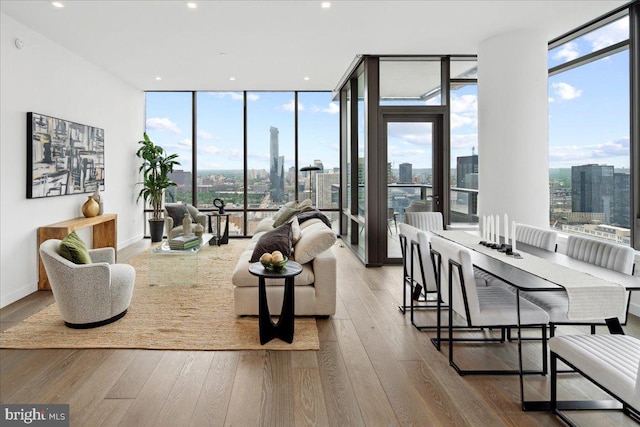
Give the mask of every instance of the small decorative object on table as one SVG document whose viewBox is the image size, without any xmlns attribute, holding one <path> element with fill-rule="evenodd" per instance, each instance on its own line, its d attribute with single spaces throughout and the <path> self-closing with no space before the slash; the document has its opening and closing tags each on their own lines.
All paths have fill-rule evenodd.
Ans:
<svg viewBox="0 0 640 427">
<path fill-rule="evenodd" d="M 194 227 L 194 232 L 195 236 L 199 237 L 203 237 L 202 236 L 204 232 L 204 227 L 199 223 L 197 223 Z"/>
<path fill-rule="evenodd" d="M 98 186 L 92 197 L 97 202 L 99 206 L 99 210 L 98 215 L 102 215 L 104 211 L 104 204 L 100 191 L 100 186 Z"/>
<path fill-rule="evenodd" d="M 192 222 L 190 214 L 187 212 L 185 212 L 182 224 L 183 226 L 183 231 L 184 235 L 188 235 L 192 234 L 192 229 L 191 231 L 192 226 Z"/>
<path fill-rule="evenodd" d="M 100 205 L 94 200 L 93 196 L 88 196 L 88 200 L 83 204 L 82 208 L 82 212 L 84 216 L 88 218 L 98 216 Z"/>
<path fill-rule="evenodd" d="M 219 214 L 221 214 L 221 215 L 225 213 L 224 206 L 225 208 L 225 203 L 223 199 L 217 198 L 216 197 L 213 201 L 213 205 L 219 209 Z"/>
<path fill-rule="evenodd" d="M 281 252 L 277 250 L 271 253 L 264 253 L 260 258 L 260 262 L 264 267 L 266 269 L 270 271 L 278 271 L 282 269 L 287 263 L 288 257 L 284 256 Z"/>
</svg>

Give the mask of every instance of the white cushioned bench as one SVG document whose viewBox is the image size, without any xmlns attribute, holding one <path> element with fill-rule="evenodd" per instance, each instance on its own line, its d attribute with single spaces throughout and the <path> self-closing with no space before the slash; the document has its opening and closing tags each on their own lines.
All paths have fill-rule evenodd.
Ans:
<svg viewBox="0 0 640 427">
<path fill-rule="evenodd" d="M 566 422 L 573 425 L 558 408 L 557 397 L 557 359 L 559 358 L 581 373 L 597 385 L 609 393 L 623 404 L 623 411 L 640 423 L 640 339 L 625 335 L 569 335 L 554 337 L 549 340 L 549 346 L 551 353 L 551 409 Z"/>
</svg>

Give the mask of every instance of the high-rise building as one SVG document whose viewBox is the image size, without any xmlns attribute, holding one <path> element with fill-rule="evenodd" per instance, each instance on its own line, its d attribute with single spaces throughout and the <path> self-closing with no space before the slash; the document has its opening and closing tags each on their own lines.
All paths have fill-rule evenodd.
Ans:
<svg viewBox="0 0 640 427">
<path fill-rule="evenodd" d="M 457 174 L 456 186 L 460 188 L 472 188 L 477 189 L 478 159 L 477 153 L 470 156 L 457 157 L 456 175 Z"/>
<path fill-rule="evenodd" d="M 411 163 L 401 163 L 399 166 L 399 183 L 413 183 L 412 165 Z"/>
<path fill-rule="evenodd" d="M 461 188 L 478 189 L 478 156 L 473 149 L 472 154 L 473 155 L 457 157 L 456 172 L 456 187 Z M 465 199 L 468 206 L 468 211 L 470 215 L 477 214 L 477 192 L 469 192 Z M 460 192 L 458 196 L 460 202 L 464 201 L 465 196 Z"/>
<path fill-rule="evenodd" d="M 612 220 L 613 212 L 614 180 L 614 167 L 607 165 L 587 164 L 589 165 L 572 166 L 571 171 L 572 193 L 572 212 L 604 213 L 606 223 L 610 224 Z"/>
<path fill-rule="evenodd" d="M 314 166 L 318 167 L 320 169 L 316 172 L 319 173 L 323 173 L 324 171 L 324 166 L 321 160 L 317 159 L 315 159 L 314 162 Z"/>
<path fill-rule="evenodd" d="M 280 202 L 284 201 L 284 156 L 279 156 L 279 132 L 277 128 L 272 126 L 270 129 L 270 193 L 272 202 Z"/>
<path fill-rule="evenodd" d="M 613 199 L 613 210 L 612 225 L 625 228 L 630 228 L 631 223 L 630 218 L 630 212 L 631 208 L 630 203 L 630 196 L 631 192 L 630 187 L 630 173 L 620 173 L 614 172 L 613 181 L 614 188 Z"/>
<path fill-rule="evenodd" d="M 315 175 L 316 187 L 315 185 L 316 193 L 316 201 L 315 205 L 320 209 L 337 208 L 338 204 L 333 202 L 332 192 L 336 185 L 339 185 L 341 175 L 333 173 L 316 173 Z"/>
</svg>

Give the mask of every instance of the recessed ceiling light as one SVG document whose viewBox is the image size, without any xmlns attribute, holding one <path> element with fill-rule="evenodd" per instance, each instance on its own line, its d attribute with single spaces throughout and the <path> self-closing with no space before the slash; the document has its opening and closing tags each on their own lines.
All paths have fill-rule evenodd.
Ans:
<svg viewBox="0 0 640 427">
<path fill-rule="evenodd" d="M 230 79 L 228 80 L 234 81 L 237 79 L 234 77 L 230 77 Z"/>
<path fill-rule="evenodd" d="M 304 78 L 305 82 L 306 81 L 310 80 L 310 78 L 306 76 Z"/>
<path fill-rule="evenodd" d="M 156 80 L 160 81 L 161 79 L 162 81 L 162 77 L 158 76 L 156 76 L 155 79 Z"/>
<path fill-rule="evenodd" d="M 321 7 L 326 9 L 329 8 L 330 8 L 331 4 L 330 2 L 326 1 L 321 3 Z"/>
<path fill-rule="evenodd" d="M 57 8 L 63 8 L 64 6 L 61 2 L 55 1 L 51 3 L 53 4 L 52 5 Z"/>
<path fill-rule="evenodd" d="M 187 5 L 188 8 L 192 9 L 196 9 L 197 7 L 197 3 L 193 2 L 188 2 Z"/>
</svg>

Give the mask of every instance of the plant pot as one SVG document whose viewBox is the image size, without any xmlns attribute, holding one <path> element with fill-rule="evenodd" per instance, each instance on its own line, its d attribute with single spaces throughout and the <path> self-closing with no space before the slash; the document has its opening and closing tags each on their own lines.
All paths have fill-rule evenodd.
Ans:
<svg viewBox="0 0 640 427">
<path fill-rule="evenodd" d="M 149 225 L 151 240 L 151 242 L 159 242 L 163 240 L 164 223 L 164 219 L 149 219 Z"/>
</svg>

